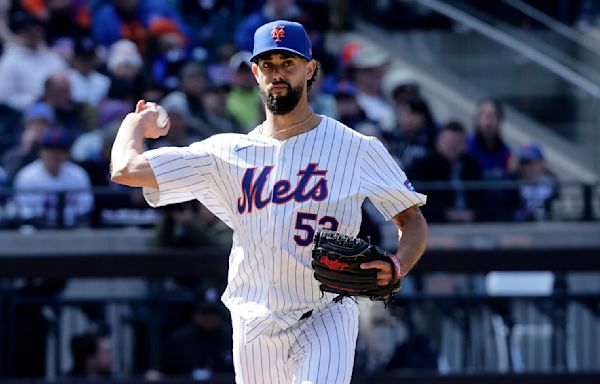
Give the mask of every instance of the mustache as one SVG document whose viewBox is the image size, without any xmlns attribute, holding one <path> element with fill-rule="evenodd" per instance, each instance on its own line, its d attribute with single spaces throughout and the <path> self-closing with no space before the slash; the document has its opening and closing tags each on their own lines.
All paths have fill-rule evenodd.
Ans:
<svg viewBox="0 0 600 384">
<path fill-rule="evenodd" d="M 279 81 L 271 83 L 272 86 L 278 85 L 282 85 L 282 84 L 287 86 L 287 87 L 291 89 L 292 88 L 290 83 L 283 81 Z"/>
</svg>

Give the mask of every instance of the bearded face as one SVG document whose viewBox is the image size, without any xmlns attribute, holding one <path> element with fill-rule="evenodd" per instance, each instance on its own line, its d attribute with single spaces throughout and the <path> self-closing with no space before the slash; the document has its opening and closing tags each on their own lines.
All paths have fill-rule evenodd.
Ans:
<svg viewBox="0 0 600 384">
<path fill-rule="evenodd" d="M 300 85 L 295 87 L 285 81 L 273 82 L 274 86 L 287 86 L 287 92 L 283 94 L 279 93 L 275 94 L 265 90 L 261 86 L 260 91 L 261 97 L 267 109 L 275 115 L 284 115 L 292 111 L 298 104 L 303 94 L 304 89 L 304 85 Z"/>
</svg>

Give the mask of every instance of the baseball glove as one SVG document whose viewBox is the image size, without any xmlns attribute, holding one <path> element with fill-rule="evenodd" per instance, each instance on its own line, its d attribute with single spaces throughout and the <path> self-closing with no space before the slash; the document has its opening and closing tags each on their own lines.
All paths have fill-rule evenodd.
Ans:
<svg viewBox="0 0 600 384">
<path fill-rule="evenodd" d="M 400 263 L 395 256 L 375 246 L 364 240 L 327 230 L 318 230 L 314 236 L 312 256 L 312 264 L 315 278 L 319 281 L 321 291 L 326 292 L 337 293 L 336 301 L 348 296 L 360 296 L 367 297 L 374 301 L 383 301 L 387 303 L 400 289 L 401 278 L 400 273 Z M 378 269 L 361 269 L 360 264 L 376 260 L 385 261 L 392 265 L 393 277 L 390 284 L 383 286 L 377 285 L 377 275 Z"/>
</svg>

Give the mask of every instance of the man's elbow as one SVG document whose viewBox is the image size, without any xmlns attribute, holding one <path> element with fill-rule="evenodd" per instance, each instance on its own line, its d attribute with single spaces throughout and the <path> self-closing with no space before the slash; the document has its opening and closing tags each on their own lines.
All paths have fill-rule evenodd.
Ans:
<svg viewBox="0 0 600 384">
<path fill-rule="evenodd" d="M 158 183 L 151 170 L 150 169 L 144 170 L 135 169 L 133 170 L 128 167 L 122 168 L 111 169 L 111 181 L 115 183 L 131 187 L 148 187 L 158 189 L 159 187 Z"/>
<path fill-rule="evenodd" d="M 121 168 L 115 169 L 114 167 L 111 171 L 111 181 L 118 184 L 135 187 L 139 186 L 134 183 L 135 178 L 130 171 L 126 168 Z"/>
</svg>

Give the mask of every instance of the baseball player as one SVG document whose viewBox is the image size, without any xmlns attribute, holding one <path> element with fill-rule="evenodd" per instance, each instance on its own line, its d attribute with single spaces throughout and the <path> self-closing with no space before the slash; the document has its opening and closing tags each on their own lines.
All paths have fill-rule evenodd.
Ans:
<svg viewBox="0 0 600 384">
<path fill-rule="evenodd" d="M 112 180 L 130 186 L 142 186 L 148 203 L 154 207 L 197 199 L 234 230 L 233 243 L 230 255 L 227 287 L 221 298 L 232 315 L 236 383 L 350 383 L 358 328 L 358 312 L 356 302 L 348 299 L 334 301 L 335 294 L 321 292 L 311 269 L 311 243 L 316 229 L 321 228 L 355 236 L 360 228 L 362 202 L 367 196 L 385 217 L 396 225 L 400 232 L 397 255 L 403 276 L 412 268 L 424 251 L 427 239 L 427 225 L 418 207 L 426 202 L 425 196 L 414 191 L 404 173 L 377 139 L 361 135 L 333 119 L 313 113 L 307 101 L 307 90 L 317 74 L 318 64 L 312 57 L 311 43 L 302 24 L 280 20 L 260 26 L 255 32 L 252 69 L 266 108 L 266 120 L 247 134 L 219 134 L 186 147 L 168 147 L 144 152 L 144 138 L 157 138 L 167 134 L 169 128 L 157 126 L 158 106 L 141 100 L 122 123 L 112 149 Z M 360 267 L 377 269 L 378 284 L 385 285 L 392 279 L 392 268 L 388 262 L 374 261 Z"/>
</svg>

